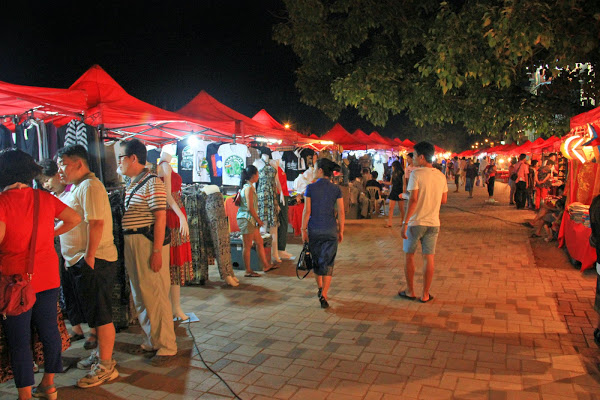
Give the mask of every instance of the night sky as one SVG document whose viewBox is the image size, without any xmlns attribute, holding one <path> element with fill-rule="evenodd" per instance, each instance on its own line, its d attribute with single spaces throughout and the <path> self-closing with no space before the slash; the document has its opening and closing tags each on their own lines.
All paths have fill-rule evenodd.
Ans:
<svg viewBox="0 0 600 400">
<path fill-rule="evenodd" d="M 263 108 L 280 121 L 291 121 L 295 129 L 322 134 L 335 124 L 318 110 L 300 103 L 294 84 L 294 71 L 297 66 L 297 60 L 291 49 L 272 41 L 272 28 L 284 8 L 282 1 L 270 0 L 234 1 L 186 0 L 174 2 L 166 1 L 37 2 L 12 2 L 3 5 L 3 20 L 1 38 L 0 80 L 17 84 L 67 88 L 92 65 L 99 64 L 132 95 L 150 103 L 169 110 L 176 110 L 184 105 L 203 89 L 225 104 L 250 117 Z M 390 136 L 395 129 L 376 128 L 359 117 L 352 111 L 346 111 L 338 121 L 350 131 L 360 128 L 369 133 L 375 129 Z"/>
</svg>

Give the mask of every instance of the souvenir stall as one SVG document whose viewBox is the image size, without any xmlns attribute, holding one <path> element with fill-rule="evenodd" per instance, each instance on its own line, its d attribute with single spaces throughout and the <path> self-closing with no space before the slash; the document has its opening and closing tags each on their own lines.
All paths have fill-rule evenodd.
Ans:
<svg viewBox="0 0 600 400">
<path fill-rule="evenodd" d="M 571 132 L 560 141 L 560 150 L 563 156 L 568 160 L 567 177 L 565 187 L 565 192 L 567 199 L 559 233 L 559 247 L 565 247 L 570 257 L 581 263 L 581 271 L 594 267 L 596 260 L 596 250 L 590 246 L 589 241 L 591 230 L 589 223 L 589 207 L 594 197 L 600 193 L 600 149 L 597 131 L 600 126 L 600 108 L 571 118 Z"/>
</svg>

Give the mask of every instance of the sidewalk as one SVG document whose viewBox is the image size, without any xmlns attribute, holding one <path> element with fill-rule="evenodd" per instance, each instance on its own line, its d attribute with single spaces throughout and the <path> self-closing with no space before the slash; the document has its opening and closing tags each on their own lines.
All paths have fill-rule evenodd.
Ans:
<svg viewBox="0 0 600 400">
<path fill-rule="evenodd" d="M 346 233 L 337 257 L 328 310 L 320 309 L 312 274 L 303 281 L 296 279 L 293 262 L 285 262 L 281 268 L 261 278 L 249 279 L 238 273 L 242 285 L 232 289 L 221 284 L 215 269 L 211 269 L 213 281 L 205 287 L 182 287 L 183 310 L 195 312 L 201 321 L 190 326 L 205 361 L 222 376 L 242 399 L 345 399 L 391 400 L 396 399 L 458 399 L 527 400 L 600 399 L 600 374 L 595 366 L 600 360 L 600 352 L 591 337 L 598 317 L 592 307 L 596 278 L 592 270 L 582 274 L 570 265 L 563 251 L 538 239 L 529 240 L 530 231 L 519 224 L 533 213 L 508 206 L 508 190 L 505 184 L 497 184 L 496 205 L 486 204 L 487 191 L 476 186 L 473 200 L 465 192 L 453 193 L 454 185 L 449 183 L 449 200 L 441 214 L 442 226 L 437 248 L 435 276 L 431 291 L 436 299 L 426 304 L 400 299 L 395 293 L 404 287 L 404 264 L 398 218 L 393 229 L 385 228 L 385 218 L 347 221 Z M 118 380 L 87 390 L 72 387 L 84 371 L 72 370 L 56 376 L 61 399 L 233 399 L 227 388 L 201 362 L 187 328 L 181 324 L 176 327 L 180 352 L 175 364 L 167 368 L 152 368 L 143 357 L 124 353 L 129 343 L 140 343 L 134 329 L 117 335 Z M 0 397 L 17 396 L 12 380 L 0 386 Z M 86 354 L 80 344 L 64 353 L 67 359 Z M 300 241 L 296 238 L 287 249 L 294 254 L 300 253 Z M 422 284 L 418 260 L 416 289 L 420 292 Z"/>
</svg>

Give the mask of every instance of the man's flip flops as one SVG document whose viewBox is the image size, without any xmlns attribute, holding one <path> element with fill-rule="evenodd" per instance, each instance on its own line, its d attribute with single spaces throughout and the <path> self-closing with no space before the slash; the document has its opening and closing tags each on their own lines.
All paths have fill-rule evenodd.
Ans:
<svg viewBox="0 0 600 400">
<path fill-rule="evenodd" d="M 419 298 L 419 300 L 421 303 L 425 303 L 429 302 L 434 299 L 434 296 L 430 295 L 429 294 L 429 298 L 426 300 L 421 299 L 423 298 Z"/>
</svg>

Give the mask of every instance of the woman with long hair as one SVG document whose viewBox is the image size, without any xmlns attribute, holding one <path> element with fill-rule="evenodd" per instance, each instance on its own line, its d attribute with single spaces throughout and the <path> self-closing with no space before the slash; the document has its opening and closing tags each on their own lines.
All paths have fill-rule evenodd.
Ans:
<svg viewBox="0 0 600 400">
<path fill-rule="evenodd" d="M 515 166 L 517 163 L 517 158 L 513 156 L 510 160 L 510 165 L 508 171 L 509 181 L 508 179 L 508 184 L 510 188 L 509 201 L 509 205 L 513 205 L 515 204 L 514 200 L 516 189 L 516 181 L 512 179 L 512 175 L 516 173 L 516 169 Z"/>
<path fill-rule="evenodd" d="M 20 150 L 12 149 L 0 151 L 0 274 L 26 276 L 32 234 L 36 229 L 35 255 L 30 283 L 36 295 L 36 300 L 32 308 L 18 315 L 0 317 L 2 328 L 6 335 L 15 382 L 20 400 L 29 399 L 33 396 L 49 399 L 57 399 L 57 392 L 54 383 L 54 374 L 62 372 L 62 362 L 61 358 L 62 344 L 57 321 L 57 305 L 60 283 L 58 259 L 54 246 L 54 237 L 73 229 L 81 220 L 79 214 L 50 193 L 31 188 L 32 181 L 41 171 L 41 167 L 37 165 L 31 156 Z M 44 375 L 39 386 L 32 391 L 34 382 L 33 359 L 31 345 L 31 325 L 36 327 L 43 345 L 44 359 Z M 34 209 L 37 201 L 38 205 L 38 219 L 34 221 Z M 55 228 L 55 218 L 59 221 Z"/>
<path fill-rule="evenodd" d="M 256 166 L 250 165 L 241 172 L 240 205 L 236 217 L 237 221 L 243 240 L 243 256 L 246 272 L 245 277 L 260 277 L 261 275 L 253 271 L 251 267 L 251 250 L 253 243 L 255 243 L 257 252 L 265 272 L 278 268 L 268 263 L 265 252 L 263 240 L 260 234 L 260 229 L 264 224 L 258 216 L 257 212 L 258 208 L 257 195 L 254 185 L 258 180 L 259 175 Z"/>
<path fill-rule="evenodd" d="M 318 288 L 318 296 L 322 308 L 328 308 L 328 291 L 330 287 L 338 243 L 342 243 L 345 219 L 343 198 L 340 187 L 331 182 L 334 171 L 340 171 L 340 167 L 329 159 L 323 158 L 318 160 L 316 173 L 317 181 L 307 186 L 305 194 L 305 203 L 302 221 L 302 238 L 304 243 L 308 242 L 313 264 L 313 268 Z"/>
<path fill-rule="evenodd" d="M 400 214 L 401 220 L 405 219 L 404 218 L 404 207 L 402 202 L 403 200 L 401 196 L 403 191 L 403 185 L 404 169 L 402 164 L 398 159 L 392 163 L 392 168 L 391 177 L 389 182 L 382 182 L 387 185 L 391 185 L 391 188 L 389 196 L 389 207 L 388 220 L 385 226 L 388 227 L 392 227 L 392 220 L 396 203 L 398 203 Z"/>
</svg>

